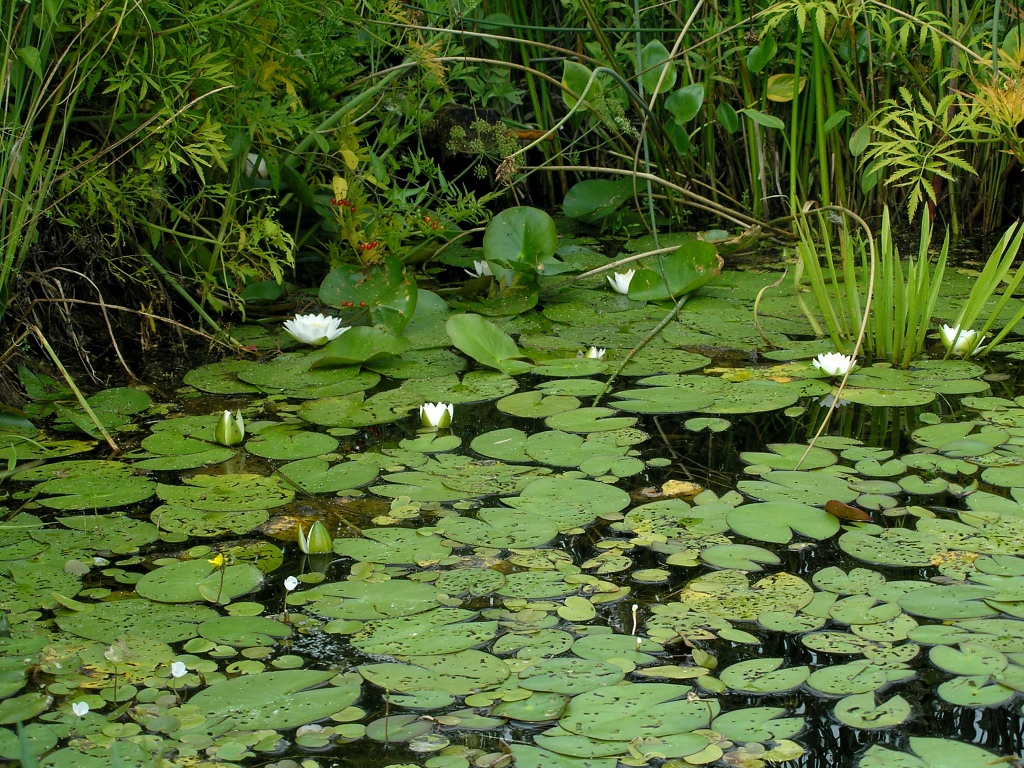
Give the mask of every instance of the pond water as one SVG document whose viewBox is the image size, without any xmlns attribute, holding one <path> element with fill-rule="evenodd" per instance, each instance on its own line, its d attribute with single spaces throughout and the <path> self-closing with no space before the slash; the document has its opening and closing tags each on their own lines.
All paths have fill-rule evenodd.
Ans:
<svg viewBox="0 0 1024 768">
<path fill-rule="evenodd" d="M 0 447 L 25 462 L 7 484 L 7 511 L 0 533 L 0 597 L 7 624 L 0 639 L 0 756 L 13 760 L 30 751 L 45 766 L 382 766 L 572 768 L 656 765 L 970 767 L 1021 755 L 1024 653 L 1024 398 L 1018 398 L 1020 341 L 1004 344 L 997 362 L 925 359 L 906 371 L 866 364 L 852 376 L 823 436 L 807 450 L 836 393 L 832 382 L 808 362 L 830 345 L 812 340 L 792 295 L 764 299 L 756 331 L 752 300 L 775 274 L 727 273 L 692 300 L 602 396 L 606 376 L 665 313 L 591 285 L 564 290 L 533 313 L 492 320 L 530 354 L 530 371 L 515 377 L 476 365 L 450 347 L 443 313 L 410 324 L 412 350 L 351 365 L 331 361 L 329 349 L 299 349 L 274 327 L 238 328 L 236 336 L 261 351 L 260 360 L 229 360 L 192 370 L 172 403 L 139 389 L 118 388 L 93 395 L 89 403 L 125 452 L 114 456 L 80 433 L 91 426 L 56 384 L 25 374 L 33 418 L 54 417 L 48 435 L 11 418 L 0 433 Z M 243 412 L 247 435 L 238 447 L 217 445 L 216 426 L 223 409 Z M 417 406 L 436 401 L 455 403 L 451 429 L 421 430 Z M 332 537 L 329 553 L 302 555 L 295 537 L 320 520 Z M 608 350 L 599 360 L 577 355 L 593 344 Z"/>
</svg>

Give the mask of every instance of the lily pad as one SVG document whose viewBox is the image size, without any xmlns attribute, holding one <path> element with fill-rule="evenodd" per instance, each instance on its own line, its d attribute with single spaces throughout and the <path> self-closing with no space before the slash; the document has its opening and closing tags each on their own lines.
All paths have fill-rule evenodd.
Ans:
<svg viewBox="0 0 1024 768">
<path fill-rule="evenodd" d="M 358 699 L 360 693 L 359 678 L 350 676 L 341 684 L 315 688 L 336 676 L 334 671 L 290 670 L 244 676 L 214 684 L 192 695 L 189 700 L 207 719 L 221 723 L 233 730 L 250 731 L 266 729 L 289 729 L 322 719 L 351 705 Z"/>
</svg>

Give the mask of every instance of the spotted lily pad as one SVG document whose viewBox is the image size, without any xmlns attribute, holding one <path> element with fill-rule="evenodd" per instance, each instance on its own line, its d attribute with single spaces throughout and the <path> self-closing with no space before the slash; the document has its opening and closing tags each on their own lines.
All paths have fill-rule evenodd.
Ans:
<svg viewBox="0 0 1024 768">
<path fill-rule="evenodd" d="M 874 693 L 867 692 L 846 697 L 835 705 L 834 714 L 839 721 L 851 727 L 862 729 L 877 729 L 894 727 L 906 721 L 911 715 L 911 704 L 898 695 L 878 704 Z"/>
<path fill-rule="evenodd" d="M 807 678 L 810 672 L 808 666 L 783 667 L 785 660 L 781 658 L 760 658 L 736 663 L 725 669 L 718 676 L 730 689 L 745 693 L 778 693 L 792 689 L 802 684 Z"/>
<path fill-rule="evenodd" d="M 231 729 L 245 731 L 294 728 L 324 718 L 353 704 L 360 694 L 359 679 L 348 677 L 339 685 L 314 688 L 336 676 L 334 671 L 289 670 L 247 675 L 215 684 L 194 694 L 189 700 L 208 720 L 222 723 Z"/>
<path fill-rule="evenodd" d="M 185 479 L 186 486 L 159 484 L 156 489 L 158 495 L 163 501 L 213 512 L 235 512 L 256 508 L 267 509 L 282 505 L 290 501 L 295 493 L 289 488 L 285 487 L 278 478 L 251 474 L 229 474 L 225 475 L 194 475 Z"/>
<path fill-rule="evenodd" d="M 476 519 L 461 517 L 449 517 L 440 521 L 438 527 L 446 537 L 466 544 L 499 548 L 525 548 L 543 545 L 550 542 L 557 536 L 558 530 L 552 520 L 545 516 L 521 510 L 504 508 L 500 509 L 492 508 L 480 510 Z"/>
<path fill-rule="evenodd" d="M 559 727 L 576 734 L 609 740 L 630 740 L 637 737 L 662 736 L 687 732 L 708 726 L 720 708 L 717 701 L 690 701 L 686 697 L 689 687 L 675 684 L 657 683 L 644 683 L 610 687 L 579 694 L 571 700 L 559 722 Z"/>
<path fill-rule="evenodd" d="M 95 641 L 109 644 L 115 642 L 119 636 L 127 635 L 144 642 L 149 641 L 167 643 L 182 641 L 198 636 L 198 625 L 216 617 L 214 610 L 202 605 L 178 605 L 152 602 L 138 599 L 129 599 L 95 604 L 89 611 L 72 613 L 58 617 L 56 622 L 64 631 Z"/>
</svg>

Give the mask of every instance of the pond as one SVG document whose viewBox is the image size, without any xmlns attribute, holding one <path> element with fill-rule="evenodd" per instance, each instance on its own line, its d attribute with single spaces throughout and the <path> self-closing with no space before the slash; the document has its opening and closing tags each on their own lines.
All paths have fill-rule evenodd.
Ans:
<svg viewBox="0 0 1024 768">
<path fill-rule="evenodd" d="M 971 768 L 1021 754 L 1024 642 L 1024 397 L 1018 397 L 1022 341 L 1002 344 L 996 363 L 926 358 L 906 370 L 864 363 L 835 402 L 836 384 L 809 361 L 831 343 L 808 340 L 808 324 L 790 290 L 756 298 L 777 274 L 728 271 L 694 297 L 603 393 L 608 374 L 666 313 L 612 292 L 598 278 L 555 292 L 538 310 L 485 322 L 489 333 L 508 333 L 533 362 L 514 375 L 477 364 L 451 347 L 445 311 L 414 319 L 406 331 L 410 350 L 352 363 L 295 343 L 275 325 L 236 328 L 235 337 L 260 352 L 259 360 L 226 360 L 192 370 L 171 403 L 142 389 L 114 388 L 88 401 L 124 453 L 112 456 L 60 384 L 24 372 L 32 419 L 53 417 L 48 435 L 13 417 L 4 422 L 0 448 L 23 463 L 6 483 L 8 509 L 0 534 L 2 628 L 0 757 L 37 756 L 42 766 L 424 766 L 428 768 L 611 768 L 616 765 L 859 766 L 866 768 Z M 421 429 L 419 405 L 453 403 L 450 428 Z M 217 431 L 224 409 L 243 414 L 246 435 L 238 446 Z M 308 557 L 295 543 L 300 531 L 311 536 Z M 809 445 L 834 403 L 824 435 Z M 321 522 L 332 542 L 310 532 Z"/>
</svg>

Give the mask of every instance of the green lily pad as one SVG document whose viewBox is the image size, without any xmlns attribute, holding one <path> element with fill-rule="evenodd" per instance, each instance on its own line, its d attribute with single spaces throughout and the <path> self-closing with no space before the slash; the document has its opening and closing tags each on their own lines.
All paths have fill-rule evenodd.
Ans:
<svg viewBox="0 0 1024 768">
<path fill-rule="evenodd" d="M 829 538 L 837 533 L 840 527 L 838 519 L 821 509 L 793 502 L 770 502 L 758 504 L 744 504 L 729 512 L 727 518 L 730 528 L 738 534 L 756 540 L 782 544 L 790 542 L 795 532 L 810 538 L 821 540 Z"/>
<path fill-rule="evenodd" d="M 56 622 L 61 629 L 72 634 L 102 643 L 112 644 L 121 636 L 129 636 L 144 642 L 170 643 L 187 640 L 198 636 L 198 625 L 217 616 L 213 609 L 202 605 L 179 605 L 163 603 L 155 603 L 145 600 L 129 599 L 95 604 L 87 611 L 72 613 L 57 618 Z"/>
<path fill-rule="evenodd" d="M 373 482 L 378 476 L 378 468 L 374 463 L 355 461 L 346 461 L 331 466 L 328 460 L 317 458 L 306 458 L 283 465 L 277 471 L 308 493 L 333 493 L 362 487 Z"/>
<path fill-rule="evenodd" d="M 549 543 L 557 536 L 558 530 L 550 518 L 522 510 L 503 508 L 480 509 L 476 519 L 460 517 L 449 517 L 439 521 L 438 528 L 448 538 L 466 544 L 498 548 L 525 548 L 539 546 Z"/>
<path fill-rule="evenodd" d="M 901 608 L 911 614 L 928 618 L 943 620 L 970 619 L 996 615 L 998 612 L 985 603 L 985 599 L 996 595 L 996 590 L 988 587 L 972 585 L 929 585 L 901 597 L 898 602 Z"/>
<path fill-rule="evenodd" d="M 885 669 L 875 666 L 870 661 L 858 660 L 849 663 L 833 665 L 813 671 L 806 681 L 808 686 L 825 694 L 845 696 L 876 691 L 889 683 L 890 679 Z"/>
<path fill-rule="evenodd" d="M 763 548 L 750 545 L 734 544 L 722 544 L 710 546 L 700 551 L 700 559 L 707 564 L 717 568 L 734 569 L 749 571 L 758 571 L 762 569 L 760 564 L 777 565 L 781 562 L 777 555 Z"/>
<path fill-rule="evenodd" d="M 593 757 L 589 758 L 575 758 L 537 747 L 517 743 L 510 746 L 517 768 L 615 768 L 617 760 L 610 758 Z"/>
<path fill-rule="evenodd" d="M 839 459 L 835 453 L 824 448 L 810 447 L 800 444 L 783 444 L 775 443 L 767 446 L 771 452 L 742 452 L 739 457 L 744 462 L 780 470 L 811 470 L 834 465 Z"/>
<path fill-rule="evenodd" d="M 897 695 L 881 703 L 876 703 L 875 693 L 870 692 L 848 696 L 837 703 L 834 709 L 834 715 L 843 724 L 860 729 L 872 729 L 891 728 L 904 722 L 911 717 L 911 705 L 901 696 Z"/>
<path fill-rule="evenodd" d="M 292 499 L 294 492 L 283 485 L 279 479 L 252 474 L 229 474 L 225 475 L 194 475 L 184 479 L 186 486 L 157 485 L 156 490 L 159 497 L 162 501 L 214 512 L 239 512 L 254 508 L 267 509 L 283 505 Z"/>
<path fill-rule="evenodd" d="M 214 684 L 192 695 L 189 700 L 207 719 L 220 722 L 233 730 L 252 731 L 267 729 L 289 729 L 322 719 L 351 705 L 359 698 L 360 690 L 358 678 L 348 677 L 343 684 L 317 688 L 311 688 L 327 681 L 336 676 L 334 671 L 289 670 L 248 675 Z"/>
<path fill-rule="evenodd" d="M 137 503 L 152 496 L 157 485 L 144 477 L 134 476 L 131 465 L 110 461 L 64 461 L 20 472 L 16 478 L 20 480 L 44 480 L 35 487 L 35 492 L 52 495 L 38 499 L 39 503 L 50 508 L 62 510 L 77 510 L 107 508 Z"/>
<path fill-rule="evenodd" d="M 594 481 L 556 478 L 541 478 L 533 481 L 522 490 L 518 497 L 506 499 L 505 503 L 515 508 L 545 516 L 552 520 L 560 531 L 588 524 L 600 516 L 616 513 L 627 507 L 630 502 L 629 495 L 621 489 Z"/>
<path fill-rule="evenodd" d="M 785 660 L 781 658 L 758 658 L 734 664 L 720 672 L 719 679 L 731 689 L 739 692 L 764 694 L 769 693 L 780 693 L 797 687 L 804 683 L 810 672 L 808 666 L 783 667 Z"/>
<path fill-rule="evenodd" d="M 248 441 L 245 447 L 248 453 L 265 458 L 281 460 L 299 460 L 319 456 L 334 451 L 340 442 L 331 436 L 314 432 L 265 430 L 259 436 Z"/>
<path fill-rule="evenodd" d="M 542 391 L 532 390 L 510 395 L 498 401 L 496 405 L 500 411 L 524 418 L 544 418 L 561 412 L 575 409 L 580 406 L 580 400 L 570 395 L 544 395 Z"/>
<path fill-rule="evenodd" d="M 380 584 L 363 581 L 344 581 L 317 585 L 317 598 L 305 604 L 305 610 L 325 618 L 348 620 L 365 620 L 412 615 L 438 607 L 441 588 L 433 584 L 399 579 L 392 579 L 387 582 L 387 590 L 382 590 Z"/>
<path fill-rule="evenodd" d="M 404 692 L 422 690 L 443 690 L 457 696 L 462 696 L 497 685 L 509 677 L 509 668 L 500 658 L 475 650 L 465 650 L 457 653 L 407 657 L 408 663 L 386 663 L 362 665 L 358 670 L 367 681 L 386 690 Z"/>
<path fill-rule="evenodd" d="M 995 675 L 1003 671 L 1008 663 L 1006 656 L 1001 652 L 990 647 L 982 642 L 962 642 L 956 649 L 943 645 L 937 645 L 930 649 L 929 656 L 932 664 L 950 674 L 968 676 Z"/>
<path fill-rule="evenodd" d="M 1016 691 L 1012 688 L 992 681 L 988 675 L 956 677 L 939 685 L 936 691 L 941 698 L 947 702 L 957 706 L 974 707 L 999 706 L 1014 696 Z"/>
<path fill-rule="evenodd" d="M 760 481 L 740 480 L 736 487 L 743 493 L 764 502 L 789 502 L 803 505 L 824 506 L 828 501 L 837 500 L 846 503 L 854 501 L 859 494 L 850 488 L 849 484 L 845 479 L 818 471 L 811 472 L 801 471 L 771 470 L 763 474 Z"/>
<path fill-rule="evenodd" d="M 525 673 L 521 673 L 518 683 L 521 687 L 529 690 L 544 691 L 574 695 L 617 684 L 624 679 L 625 674 L 620 666 L 596 659 L 572 658 L 554 658 L 539 661 L 529 667 Z"/>
<path fill-rule="evenodd" d="M 251 564 L 229 565 L 223 570 L 206 560 L 186 560 L 162 567 L 148 573 L 136 584 L 136 590 L 140 596 L 159 602 L 172 603 L 186 603 L 204 600 L 212 602 L 224 602 L 252 591 L 263 582 L 263 573 Z"/>
<path fill-rule="evenodd" d="M 585 433 L 624 429 L 634 426 L 637 420 L 633 417 L 611 417 L 616 412 L 613 408 L 580 408 L 555 414 L 545 419 L 545 424 L 552 429 L 568 432 Z"/>
<path fill-rule="evenodd" d="M 673 684 L 657 683 L 622 685 L 591 691 L 577 695 L 571 700 L 559 722 L 559 726 L 569 732 L 605 740 L 630 740 L 637 737 L 660 736 L 683 733 L 708 726 L 719 710 L 718 701 L 690 701 L 685 697 L 690 687 Z"/>
<path fill-rule="evenodd" d="M 356 649 L 368 654 L 397 656 L 402 655 L 432 655 L 449 654 L 473 648 L 489 641 L 496 635 L 498 626 L 496 621 L 465 621 L 474 615 L 472 611 L 450 608 L 439 608 L 412 616 L 374 620 L 353 636 L 351 642 Z"/>
<path fill-rule="evenodd" d="M 193 369 L 186 373 L 183 380 L 186 384 L 207 393 L 223 395 L 255 394 L 260 391 L 257 386 L 241 381 L 236 374 L 254 365 L 248 361 L 236 360 L 226 360 Z"/>
<path fill-rule="evenodd" d="M 424 563 L 443 559 L 451 552 L 450 547 L 445 546 L 437 536 L 420 534 L 413 530 L 403 529 L 380 528 L 363 530 L 364 539 L 334 539 L 334 550 L 337 554 L 350 557 L 356 560 L 369 562 L 395 564 Z"/>
<path fill-rule="evenodd" d="M 492 708 L 491 712 L 493 716 L 502 717 L 525 722 L 542 722 L 554 720 L 560 717 L 570 697 L 562 694 L 550 692 L 537 692 L 526 698 L 515 701 L 506 701 Z"/>
<path fill-rule="evenodd" d="M 161 530 L 201 537 L 214 537 L 228 534 L 243 535 L 259 527 L 269 519 L 269 512 L 261 509 L 239 512 L 226 513 L 222 512 L 211 512 L 173 504 L 166 504 L 154 509 L 150 516 L 155 526 Z"/>
<path fill-rule="evenodd" d="M 715 718 L 711 725 L 712 729 L 730 740 L 741 742 L 764 742 L 775 740 L 792 738 L 802 729 L 804 722 L 800 717 L 780 717 L 787 712 L 783 707 L 750 707 L 724 713 Z"/>
</svg>

